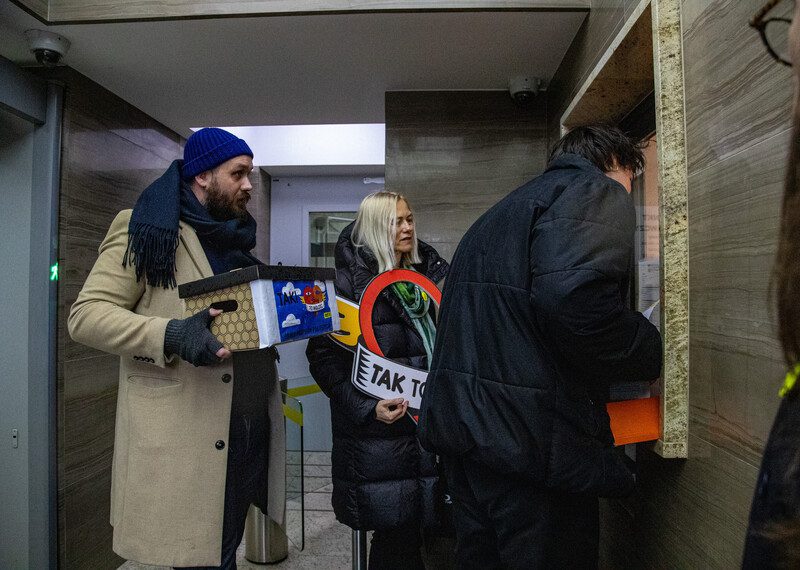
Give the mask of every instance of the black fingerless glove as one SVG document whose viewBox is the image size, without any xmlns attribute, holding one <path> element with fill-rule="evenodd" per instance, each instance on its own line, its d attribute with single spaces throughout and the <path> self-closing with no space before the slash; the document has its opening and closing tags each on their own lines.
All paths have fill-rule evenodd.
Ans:
<svg viewBox="0 0 800 570">
<path fill-rule="evenodd" d="M 209 326 L 213 318 L 206 309 L 190 317 L 181 320 L 173 319 L 167 324 L 164 343 L 164 351 L 167 356 L 174 354 L 195 366 L 204 366 L 217 363 L 221 360 L 215 354 L 224 345 L 209 331 Z"/>
</svg>

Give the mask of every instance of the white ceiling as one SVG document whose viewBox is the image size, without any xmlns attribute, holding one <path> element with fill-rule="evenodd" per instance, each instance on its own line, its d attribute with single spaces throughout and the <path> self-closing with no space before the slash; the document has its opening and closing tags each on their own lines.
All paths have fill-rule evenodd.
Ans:
<svg viewBox="0 0 800 570">
<path fill-rule="evenodd" d="M 27 28 L 47 28 L 68 38 L 73 45 L 63 61 L 186 137 L 192 127 L 211 125 L 274 125 L 384 122 L 384 92 L 392 90 L 505 90 L 510 76 L 526 74 L 550 80 L 585 16 L 586 12 L 497 12 L 385 13 L 230 18 L 71 25 L 47 27 L 7 0 L 0 0 L 0 54 L 20 64 L 33 63 L 22 34 Z"/>
</svg>

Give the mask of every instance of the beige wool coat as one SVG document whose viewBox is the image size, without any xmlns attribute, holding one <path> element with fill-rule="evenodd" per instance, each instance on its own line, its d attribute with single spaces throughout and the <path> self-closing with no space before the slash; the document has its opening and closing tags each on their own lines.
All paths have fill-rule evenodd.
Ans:
<svg viewBox="0 0 800 570">
<path fill-rule="evenodd" d="M 147 286 L 144 278 L 137 282 L 134 268 L 121 266 L 127 243 L 131 209 L 118 213 L 100 247 L 99 256 L 71 310 L 68 323 L 70 334 L 75 341 L 120 356 L 120 367 L 111 494 L 111 523 L 113 527 L 113 550 L 122 557 L 153 565 L 178 566 L 219 565 L 220 559 L 229 426 L 233 386 L 236 379 L 230 359 L 214 366 L 196 367 L 175 356 L 165 358 L 163 346 L 167 321 L 184 317 L 178 290 Z M 282 524 L 285 508 L 285 431 L 277 374 L 268 391 L 270 426 L 268 478 L 268 515 Z M 176 254 L 176 278 L 179 284 L 214 275 L 193 228 L 181 222 L 179 243 Z"/>
</svg>

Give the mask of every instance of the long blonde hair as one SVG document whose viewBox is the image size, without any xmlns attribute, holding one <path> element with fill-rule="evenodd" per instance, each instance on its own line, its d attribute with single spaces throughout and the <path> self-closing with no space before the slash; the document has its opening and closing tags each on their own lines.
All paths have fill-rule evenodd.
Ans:
<svg viewBox="0 0 800 570">
<path fill-rule="evenodd" d="M 411 211 L 407 198 L 394 192 L 384 191 L 379 191 L 365 197 L 359 207 L 352 234 L 353 244 L 357 247 L 367 247 L 377 259 L 379 273 L 396 268 L 395 247 L 395 241 L 397 230 L 397 205 L 402 199 Z M 400 261 L 399 267 L 403 267 L 420 262 L 415 225 L 412 241 L 413 245 L 410 254 L 404 254 Z"/>
</svg>

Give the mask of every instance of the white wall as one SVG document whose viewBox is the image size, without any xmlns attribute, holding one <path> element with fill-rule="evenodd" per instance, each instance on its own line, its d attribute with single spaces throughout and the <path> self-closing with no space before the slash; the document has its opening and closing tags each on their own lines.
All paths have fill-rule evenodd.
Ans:
<svg viewBox="0 0 800 570">
<path fill-rule="evenodd" d="M 272 182 L 270 238 L 270 264 L 297 265 L 305 265 L 309 263 L 308 251 L 309 213 L 317 211 L 356 211 L 363 197 L 383 187 L 373 184 L 363 184 L 363 177 L 275 177 Z M 308 368 L 304 353 L 306 342 L 295 342 L 279 346 L 280 357 L 279 370 L 282 376 L 288 379 L 308 376 Z"/>
<path fill-rule="evenodd" d="M 273 177 L 272 184 L 270 238 L 271 247 L 270 264 L 299 265 L 308 262 L 308 213 L 314 211 L 355 211 L 363 198 L 368 194 L 380 190 L 382 186 L 374 184 L 364 184 L 362 176 L 322 176 L 318 177 Z"/>
<path fill-rule="evenodd" d="M 380 190 L 383 186 L 362 183 L 364 176 L 290 177 L 273 177 L 271 189 L 270 238 L 270 264 L 297 265 L 307 265 L 309 261 L 308 249 L 309 213 L 324 211 L 356 211 L 361 201 L 367 194 Z M 330 450 L 330 418 L 327 397 L 319 393 L 300 398 L 304 408 L 305 450 Z M 312 384 L 305 355 L 306 341 L 298 341 L 277 346 L 281 359 L 278 365 L 279 374 L 288 380 L 289 387 Z M 289 430 L 287 446 L 291 449 L 297 448 L 293 427 Z"/>
</svg>

